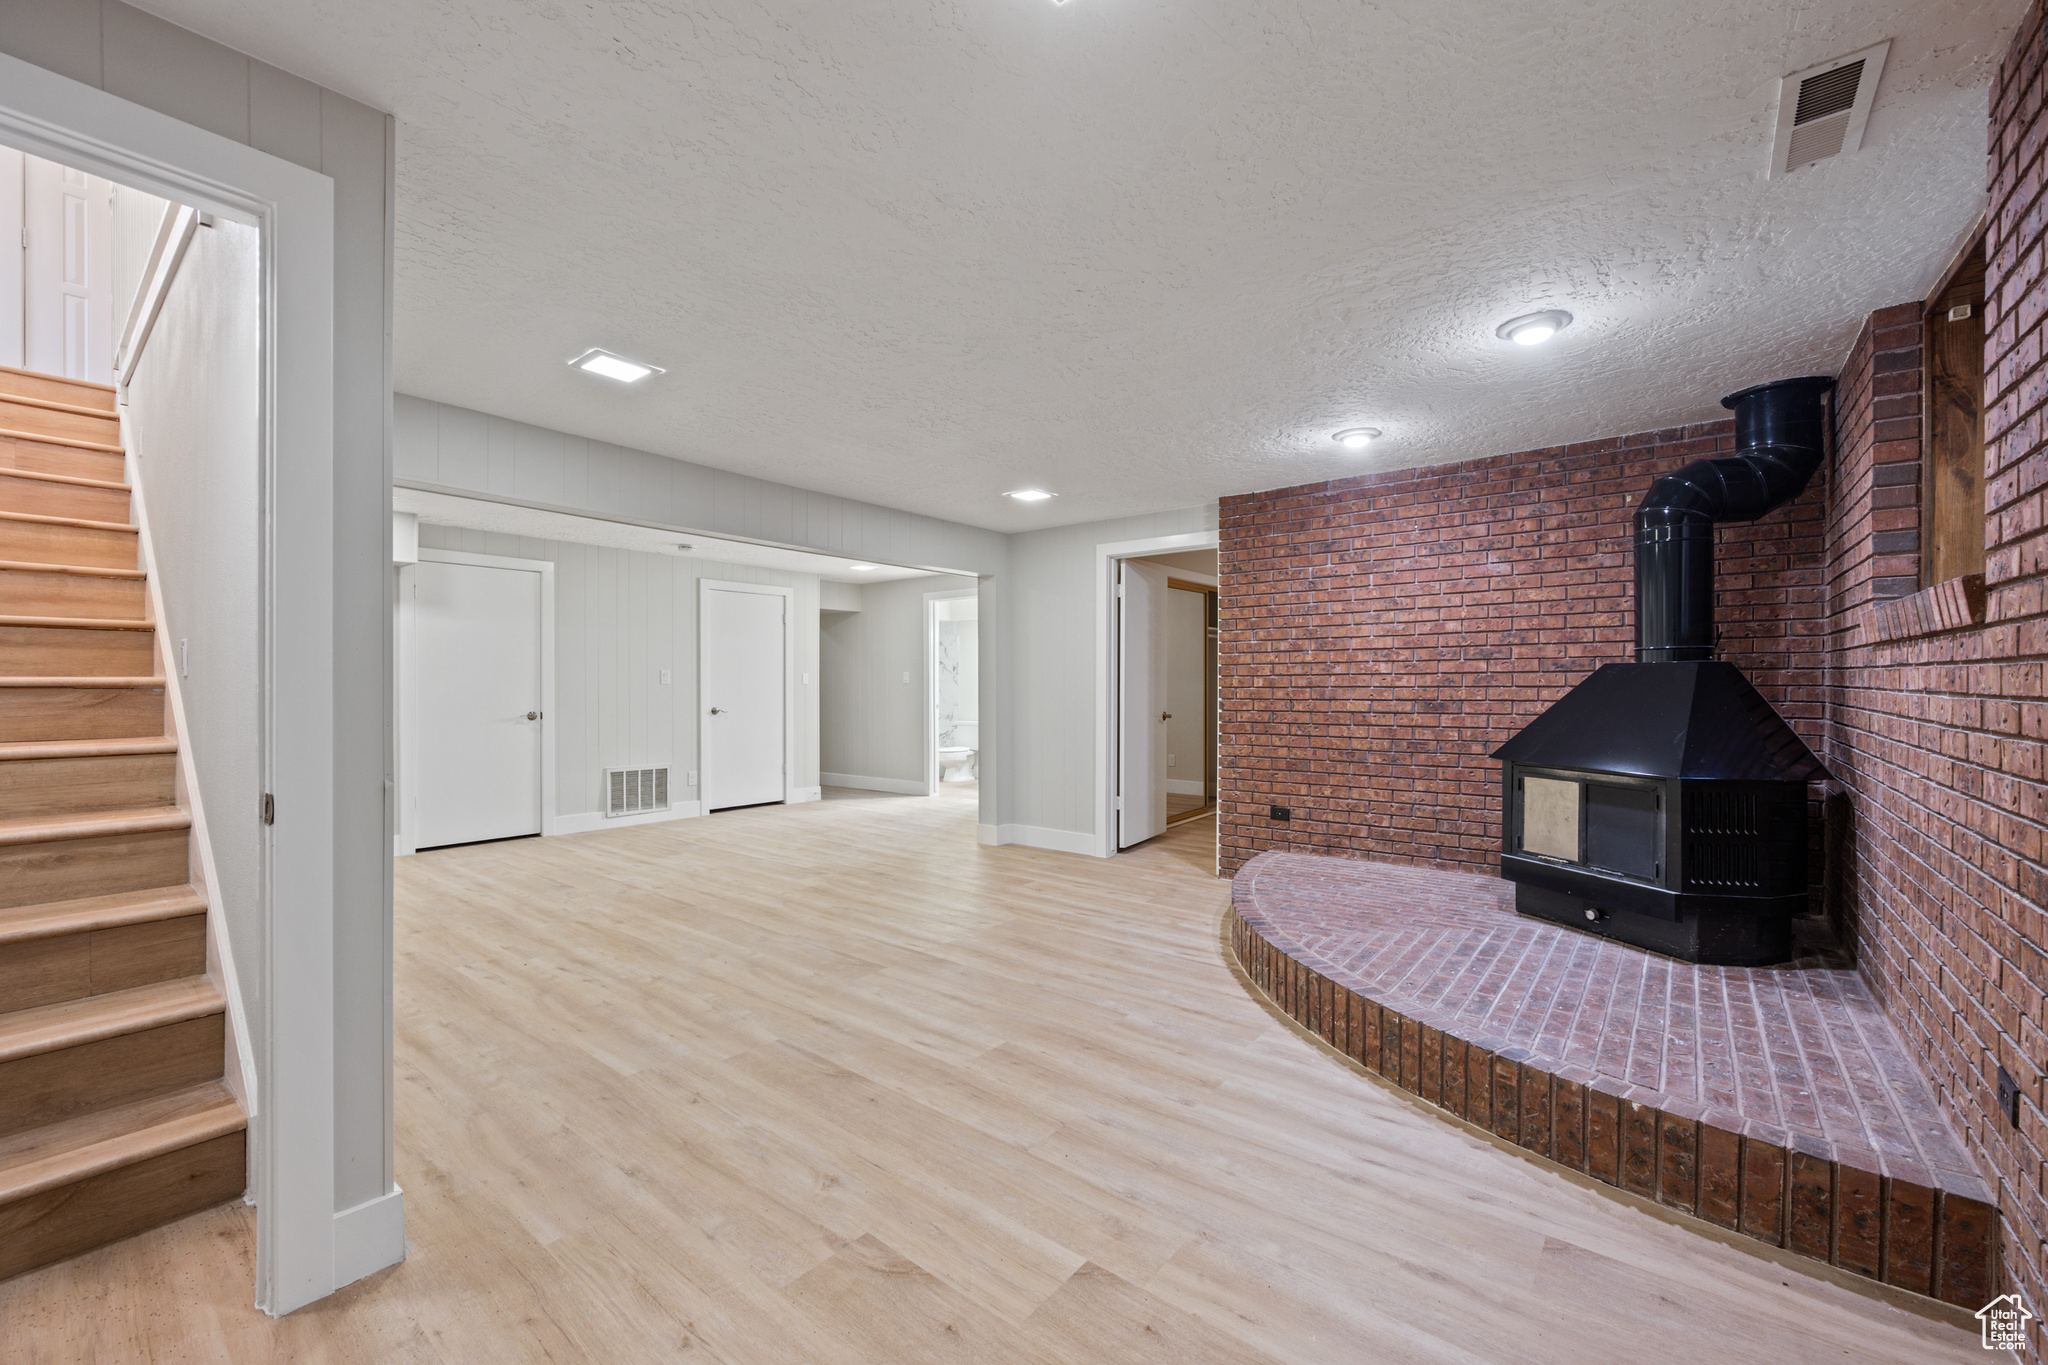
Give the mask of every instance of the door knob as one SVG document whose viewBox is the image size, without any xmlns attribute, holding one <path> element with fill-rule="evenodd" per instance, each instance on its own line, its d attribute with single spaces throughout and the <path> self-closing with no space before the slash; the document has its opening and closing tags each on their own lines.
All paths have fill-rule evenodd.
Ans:
<svg viewBox="0 0 2048 1365">
<path fill-rule="evenodd" d="M 1162 712 L 1161 717 L 1162 722 L 1163 721 L 1172 719 L 1171 713 Z"/>
<path fill-rule="evenodd" d="M 710 710 L 710 714 L 715 715 L 722 714 L 723 712 L 721 708 L 713 707 Z"/>
<path fill-rule="evenodd" d="M 540 717 L 538 711 L 530 711 L 524 714 L 524 719 L 531 721 L 536 720 Z"/>
</svg>

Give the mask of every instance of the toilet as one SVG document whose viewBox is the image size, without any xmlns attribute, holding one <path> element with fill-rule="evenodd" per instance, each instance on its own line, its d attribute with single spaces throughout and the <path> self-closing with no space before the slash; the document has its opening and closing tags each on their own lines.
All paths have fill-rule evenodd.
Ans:
<svg viewBox="0 0 2048 1365">
<path fill-rule="evenodd" d="M 972 780 L 977 776 L 976 763 L 978 754 L 976 725 L 971 723 L 952 725 L 937 750 L 940 781 L 961 781 Z"/>
</svg>

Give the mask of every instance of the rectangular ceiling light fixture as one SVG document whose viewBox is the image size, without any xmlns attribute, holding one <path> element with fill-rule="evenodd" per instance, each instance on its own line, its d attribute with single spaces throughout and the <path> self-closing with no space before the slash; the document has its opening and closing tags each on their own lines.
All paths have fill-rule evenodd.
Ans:
<svg viewBox="0 0 2048 1365">
<path fill-rule="evenodd" d="M 636 362 L 598 348 L 593 348 L 569 361 L 570 366 L 622 382 L 633 383 L 650 375 L 665 373 L 662 368 Z"/>
<path fill-rule="evenodd" d="M 1888 41 L 1781 78 L 1771 174 L 1775 178 L 1819 161 L 1859 150 L 1889 46 Z"/>
</svg>

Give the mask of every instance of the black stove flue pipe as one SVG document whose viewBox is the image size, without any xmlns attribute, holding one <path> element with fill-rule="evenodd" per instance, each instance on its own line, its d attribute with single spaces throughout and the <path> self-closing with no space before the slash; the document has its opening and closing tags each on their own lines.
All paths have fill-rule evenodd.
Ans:
<svg viewBox="0 0 2048 1365">
<path fill-rule="evenodd" d="M 1714 656 L 1714 525 L 1722 521 L 1754 521 L 1792 500 L 1804 490 L 1822 460 L 1826 411 L 1820 399 L 1836 382 L 1829 377 L 1803 377 L 1749 388 L 1721 400 L 1735 415 L 1737 454 L 1694 461 L 1654 481 L 1636 515 L 1636 659 L 1641 663 L 1707 660 Z"/>
</svg>

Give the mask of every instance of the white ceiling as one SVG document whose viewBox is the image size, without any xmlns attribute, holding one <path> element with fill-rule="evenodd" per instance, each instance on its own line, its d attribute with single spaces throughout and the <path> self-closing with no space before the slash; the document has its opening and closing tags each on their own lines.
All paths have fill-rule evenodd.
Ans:
<svg viewBox="0 0 2048 1365">
<path fill-rule="evenodd" d="M 830 581 L 862 584 L 930 576 L 931 570 L 854 560 L 766 544 L 715 537 L 680 529 L 575 515 L 520 504 L 462 497 L 400 486 L 393 489 L 393 510 L 417 515 L 423 523 L 550 541 L 592 545 L 814 575 Z M 864 571 L 853 568 L 856 563 L 869 565 Z"/>
<path fill-rule="evenodd" d="M 1469 458 L 1719 416 L 1719 395 L 1757 381 L 1837 369 L 1864 314 L 1923 294 L 1982 204 L 1987 81 L 2025 0 L 1382 0 L 906 0 L 888 5 L 829 0 L 623 0 L 517 6 L 478 0 L 144 0 L 144 7 L 398 115 L 397 385 L 402 391 L 837 494 L 1005 530 L 1150 511 L 1360 470 Z M 1894 41 L 1862 153 L 1768 179 L 1778 77 L 1888 38 Z M 563 364 L 592 345 L 668 367 L 666 374 L 626 391 Z M 1524 352 L 1493 336 L 1502 319 L 1547 306 L 1580 319 L 1551 345 Z M 1330 431 L 1364 423 L 1387 433 L 1363 458 L 1332 446 Z M 1035 483 L 1062 495 L 1034 508 L 998 496 Z"/>
</svg>

